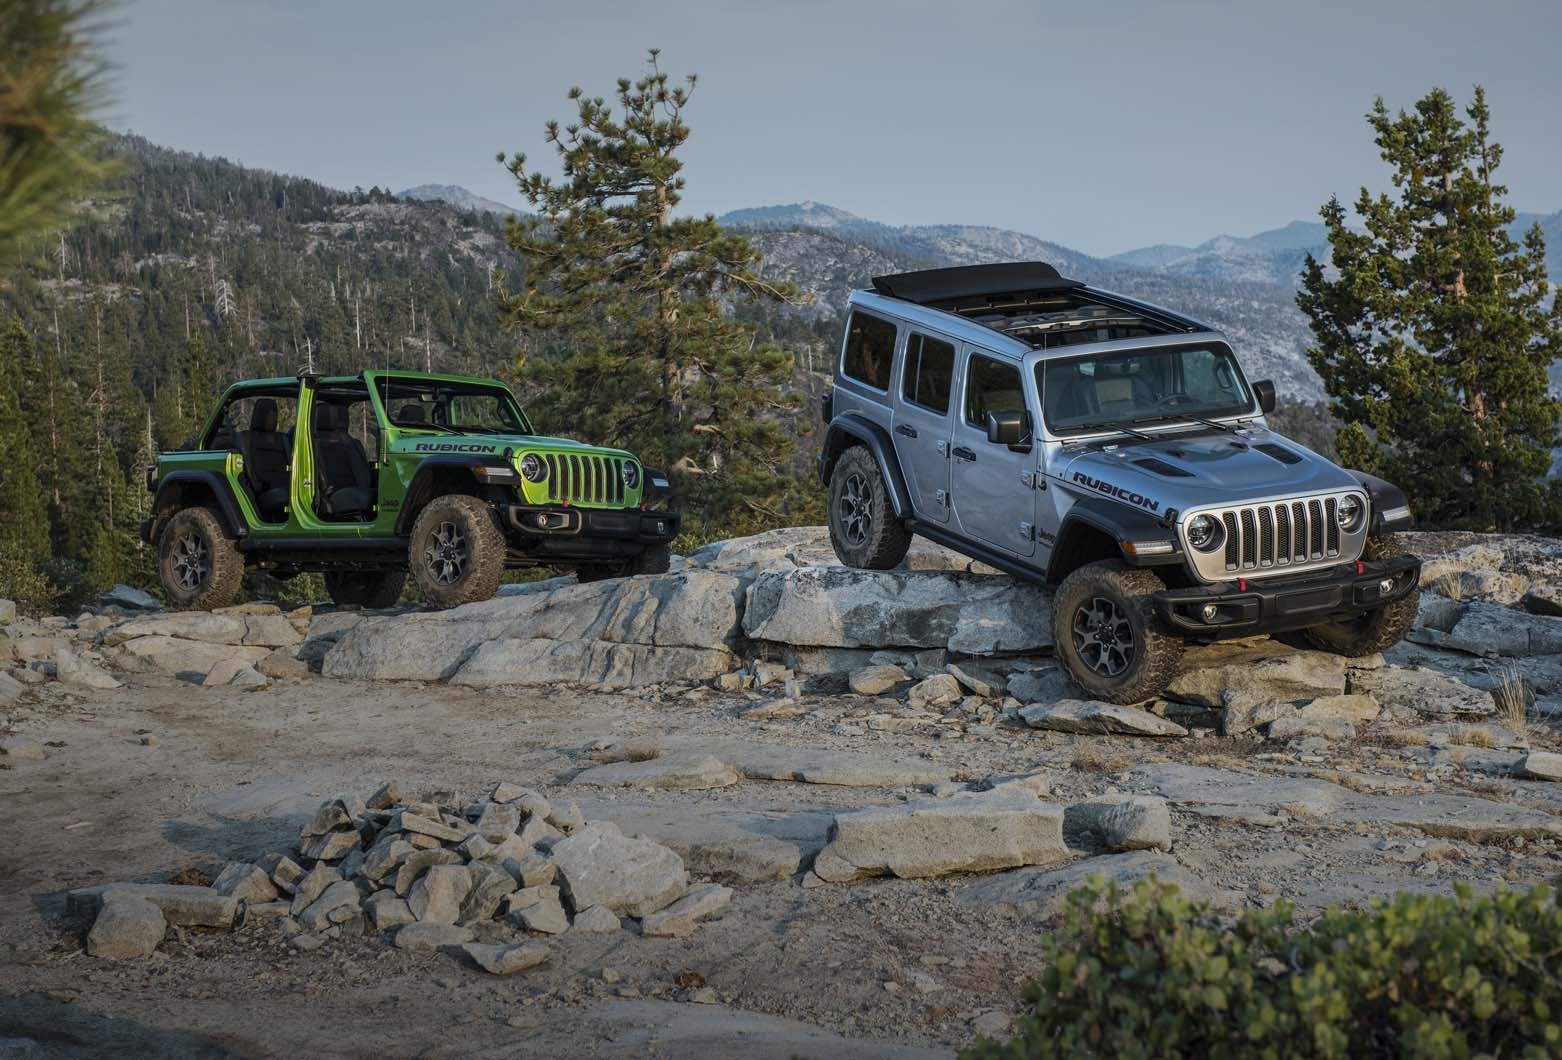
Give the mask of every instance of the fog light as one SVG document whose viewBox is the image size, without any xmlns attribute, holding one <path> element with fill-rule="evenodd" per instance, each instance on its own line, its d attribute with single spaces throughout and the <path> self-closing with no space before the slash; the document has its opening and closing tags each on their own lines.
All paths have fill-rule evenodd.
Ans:
<svg viewBox="0 0 1562 1060">
<path fill-rule="evenodd" d="M 1394 586 L 1394 581 L 1390 578 L 1385 578 L 1380 581 L 1378 587 L 1380 595 L 1386 595 L 1392 591 Z"/>
<path fill-rule="evenodd" d="M 1213 622 L 1218 617 L 1219 611 L 1218 606 L 1214 604 L 1205 604 L 1202 609 L 1202 617 L 1205 622 Z"/>
</svg>

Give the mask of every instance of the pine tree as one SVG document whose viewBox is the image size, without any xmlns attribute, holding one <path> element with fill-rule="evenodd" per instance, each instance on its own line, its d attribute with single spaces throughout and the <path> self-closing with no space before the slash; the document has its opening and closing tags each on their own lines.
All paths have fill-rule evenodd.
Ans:
<svg viewBox="0 0 1562 1060">
<path fill-rule="evenodd" d="M 21 382 L 32 367 L 32 345 L 20 319 L 13 316 L 0 338 L 0 597 L 14 600 L 31 611 L 43 607 L 52 593 L 37 565 L 50 554 L 49 525 L 42 494 L 34 469 L 37 449 L 20 401 Z"/>
<path fill-rule="evenodd" d="M 644 77 L 617 82 L 617 110 L 572 88 L 578 119 L 566 127 L 549 122 L 545 137 L 562 164 L 562 179 L 554 180 L 528 169 L 524 155 L 500 156 L 539 215 L 510 221 L 506 236 L 527 270 L 524 290 L 499 294 L 501 322 L 522 330 L 527 350 L 518 371 L 539 422 L 562 432 L 625 447 L 672 474 L 675 487 L 691 504 L 695 532 L 734 531 L 780 522 L 797 485 L 785 471 L 792 443 L 777 416 L 794 404 L 778 388 L 792 377 L 792 356 L 773 344 L 756 343 L 754 331 L 722 312 L 731 301 L 790 301 L 793 289 L 765 280 L 757 271 L 759 256 L 746 239 L 722 230 L 712 217 L 674 217 L 685 183 L 678 154 L 691 132 L 682 117 L 696 80 L 672 86 L 653 49 Z"/>
<path fill-rule="evenodd" d="M 1550 465 L 1562 404 L 1550 395 L 1547 369 L 1562 352 L 1562 307 L 1548 302 L 1544 244 L 1538 224 L 1517 245 L 1505 230 L 1515 216 L 1494 176 L 1503 152 L 1490 136 L 1490 110 L 1479 85 L 1463 121 L 1450 94 L 1437 88 L 1416 104 L 1414 112 L 1391 115 L 1380 98 L 1367 118 L 1392 176 L 1396 195 L 1361 193 L 1354 207 L 1366 230 L 1356 232 L 1337 197 L 1323 207 L 1335 277 L 1309 255 L 1297 304 L 1308 314 L 1317 345 L 1308 353 L 1331 398 L 1330 410 L 1344 425 L 1336 438 L 1342 460 L 1400 484 L 1424 524 L 1500 530 L 1547 519 L 1545 475 Z"/>
<path fill-rule="evenodd" d="M 31 239 L 43 235 L 67 219 L 78 200 L 103 180 L 107 172 L 97 157 L 101 129 L 90 120 L 90 112 L 101 104 L 106 67 L 96 53 L 94 14 L 102 6 L 94 0 L 9 0 L 0 6 L 0 259 L 12 258 Z"/>
</svg>

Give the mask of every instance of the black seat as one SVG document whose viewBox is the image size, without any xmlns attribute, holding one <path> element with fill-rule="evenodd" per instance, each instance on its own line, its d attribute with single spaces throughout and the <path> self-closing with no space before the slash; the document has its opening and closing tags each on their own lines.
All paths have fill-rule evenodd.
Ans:
<svg viewBox="0 0 1562 1060">
<path fill-rule="evenodd" d="M 415 402 L 402 405 L 396 415 L 398 422 L 405 424 L 416 424 L 426 422 L 425 410 L 421 404 Z"/>
<path fill-rule="evenodd" d="M 340 404 L 323 403 L 316 409 L 314 430 L 315 458 L 317 485 L 317 506 L 321 515 L 336 518 L 360 515 L 371 509 L 374 498 L 373 471 L 360 443 L 347 432 L 348 407 Z"/>
<path fill-rule="evenodd" d="M 279 419 L 277 403 L 272 399 L 257 399 L 251 415 L 250 429 L 241 434 L 241 451 L 245 457 L 246 473 L 254 493 L 257 507 L 262 518 L 269 522 L 284 522 L 285 508 L 289 501 L 289 472 L 291 445 L 287 435 L 277 430 Z"/>
</svg>

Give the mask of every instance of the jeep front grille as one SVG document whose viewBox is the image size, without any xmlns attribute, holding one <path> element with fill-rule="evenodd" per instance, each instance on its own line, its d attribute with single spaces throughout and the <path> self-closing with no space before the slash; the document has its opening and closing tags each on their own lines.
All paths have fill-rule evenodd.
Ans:
<svg viewBox="0 0 1562 1060">
<path fill-rule="evenodd" d="M 1317 568 L 1358 559 L 1364 545 L 1368 521 L 1365 514 L 1352 532 L 1339 527 L 1337 515 L 1342 494 L 1267 501 L 1245 505 L 1188 511 L 1182 520 L 1184 548 L 1198 576 L 1206 581 L 1226 580 L 1235 575 L 1269 575 Z M 1212 516 L 1224 530 L 1221 545 L 1206 553 L 1189 546 L 1184 532 L 1188 522 L 1200 515 Z M 1367 498 L 1356 493 L 1364 508 Z"/>
<path fill-rule="evenodd" d="M 543 457 L 548 467 L 549 500 L 555 502 L 622 505 L 625 499 L 622 460 L 618 458 L 588 455 L 564 454 L 547 454 Z"/>
</svg>

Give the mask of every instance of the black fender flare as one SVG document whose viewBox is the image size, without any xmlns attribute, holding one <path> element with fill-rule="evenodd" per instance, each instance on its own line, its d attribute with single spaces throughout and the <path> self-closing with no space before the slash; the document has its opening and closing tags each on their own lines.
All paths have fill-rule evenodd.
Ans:
<svg viewBox="0 0 1562 1060">
<path fill-rule="evenodd" d="M 208 469 L 186 469 L 173 471 L 159 478 L 151 509 L 152 514 L 147 534 L 147 544 L 155 545 L 164 523 L 179 508 L 189 506 L 175 501 L 174 497 L 192 486 L 210 492 L 216 503 L 218 518 L 228 536 L 236 539 L 246 537 L 249 529 L 233 494 L 231 485 L 226 477 Z"/>
<path fill-rule="evenodd" d="M 471 471 L 479 467 L 501 467 L 514 471 L 514 465 L 500 454 L 482 455 L 440 454 L 425 457 L 417 466 L 410 482 L 400 501 L 400 508 L 395 525 L 395 534 L 402 536 L 408 534 L 419 510 L 432 496 L 432 481 L 442 470 L 462 470 L 470 474 L 474 486 L 484 486 Z M 520 480 L 516 471 L 518 485 Z"/>
<path fill-rule="evenodd" d="M 1370 534 L 1391 533 L 1409 530 L 1414 526 L 1414 518 L 1410 510 L 1407 496 L 1400 488 L 1385 480 L 1357 470 L 1349 470 L 1349 474 L 1356 478 L 1367 492 L 1371 513 Z M 1405 509 L 1404 516 L 1385 520 L 1384 511 L 1393 511 L 1400 508 Z"/>
<path fill-rule="evenodd" d="M 819 459 L 820 480 L 828 487 L 835 466 L 843 452 L 852 445 L 859 444 L 867 448 L 876 461 L 889 493 L 894 513 L 900 519 L 910 518 L 914 515 L 904 475 L 892 442 L 887 432 L 879 425 L 858 414 L 848 413 L 835 417 L 830 423 Z"/>
<path fill-rule="evenodd" d="M 1085 497 L 1075 502 L 1069 509 L 1059 527 L 1048 565 L 1047 580 L 1054 585 L 1071 572 L 1060 567 L 1069 560 L 1069 551 L 1065 546 L 1071 532 L 1083 526 L 1109 537 L 1121 559 L 1135 566 L 1154 566 L 1181 563 L 1184 559 L 1182 548 L 1172 527 L 1161 517 L 1101 498 Z M 1162 541 L 1170 543 L 1170 551 L 1134 555 L 1123 548 L 1124 542 L 1149 543 Z"/>
</svg>

